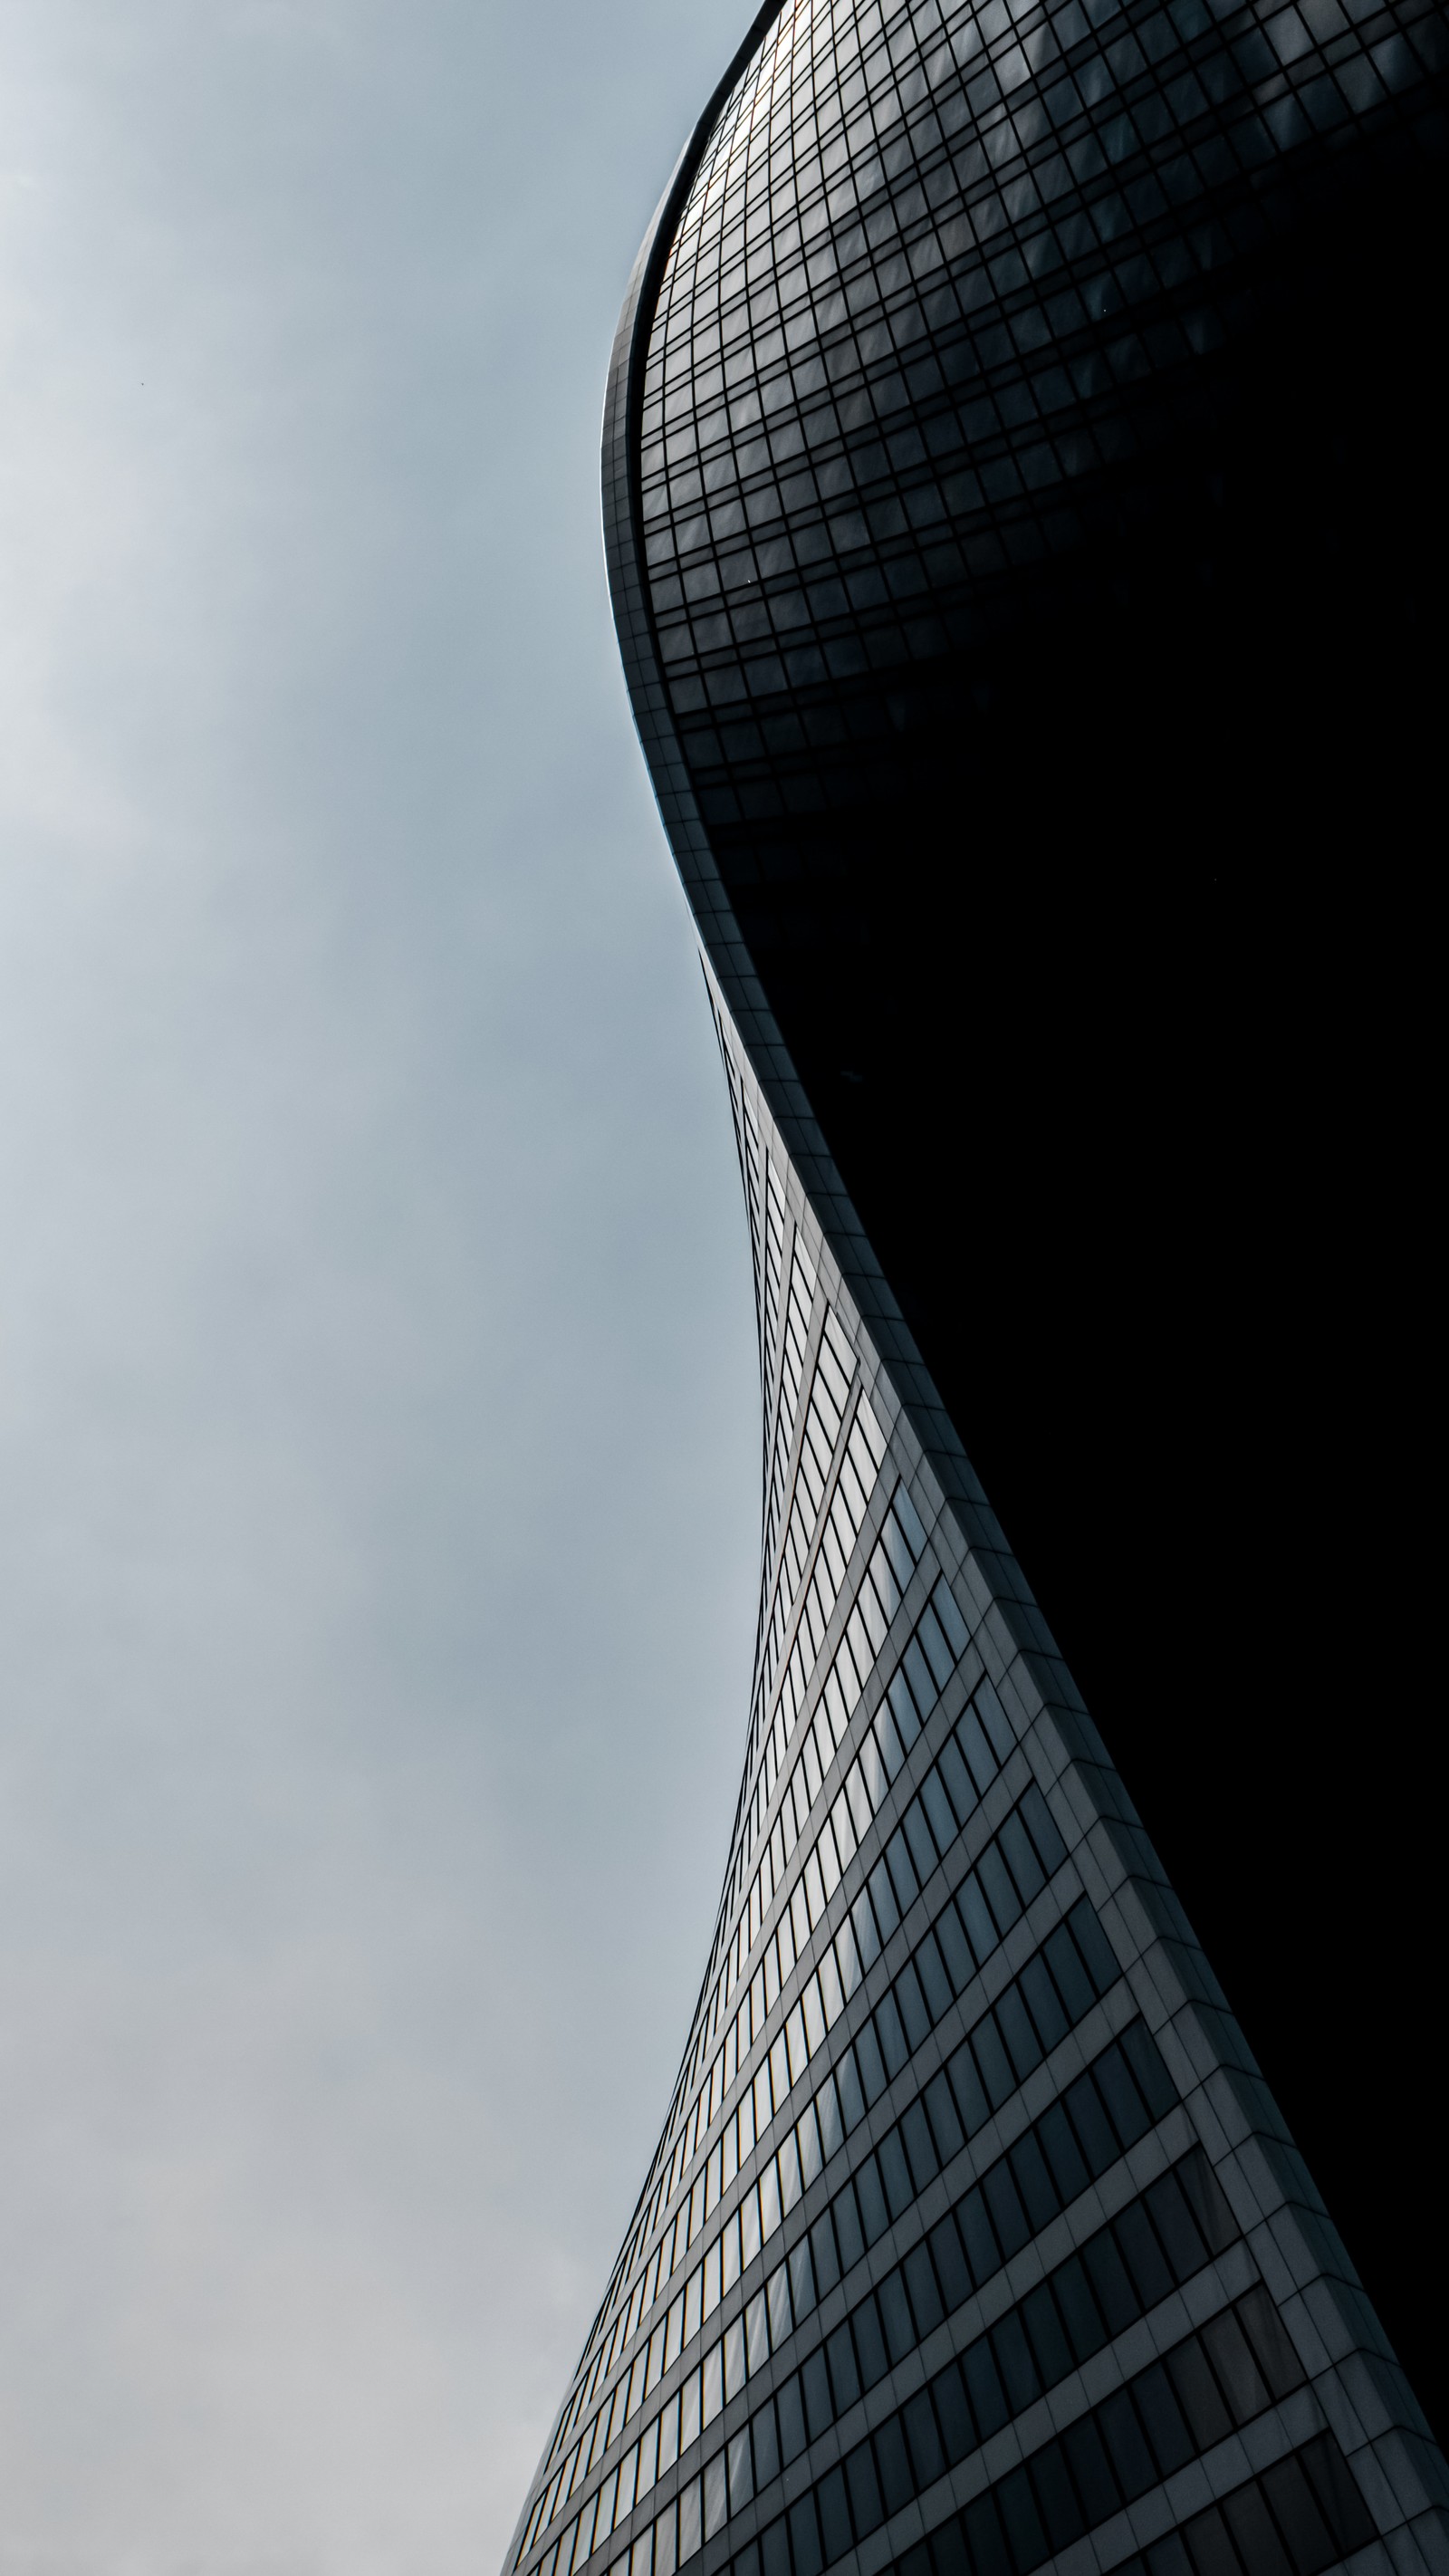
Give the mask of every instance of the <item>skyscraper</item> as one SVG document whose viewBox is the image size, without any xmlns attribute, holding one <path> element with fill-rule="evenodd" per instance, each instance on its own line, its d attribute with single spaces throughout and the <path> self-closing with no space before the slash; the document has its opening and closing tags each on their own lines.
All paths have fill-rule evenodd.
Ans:
<svg viewBox="0 0 1449 2576">
<path fill-rule="evenodd" d="M 1340 896 L 1334 865 L 1411 829 L 1431 772 L 1443 515 L 1430 414 L 1443 227 L 1443 20 L 1430 6 L 1211 7 L 1199 0 L 789 0 L 762 10 L 688 144 L 636 268 L 617 341 L 605 429 L 605 517 L 616 615 L 640 736 L 702 942 L 749 1208 L 764 1406 L 762 1581 L 744 1767 L 710 1954 L 673 2098 L 632 2222 L 510 2547 L 509 2576 L 819 2576 L 819 2571 L 1312 2576 L 1362 2552 L 1402 2570 L 1447 2564 L 1446 2467 L 1351 2255 L 1407 2341 L 1406 2232 L 1433 2248 L 1432 2162 L 1375 2071 L 1375 2036 L 1411 2026 L 1427 1991 L 1393 1881 L 1412 1881 L 1415 1709 L 1399 1687 L 1395 1853 L 1350 1830 L 1378 1813 L 1361 1621 L 1351 1616 L 1342 1501 L 1384 1442 L 1349 1329 L 1382 1321 L 1384 1270 L 1410 1348 L 1413 1220 L 1400 1220 L 1415 1039 L 1383 1014 L 1384 907 Z M 1310 2166 L 1352 2167 L 1326 2208 Z"/>
</svg>

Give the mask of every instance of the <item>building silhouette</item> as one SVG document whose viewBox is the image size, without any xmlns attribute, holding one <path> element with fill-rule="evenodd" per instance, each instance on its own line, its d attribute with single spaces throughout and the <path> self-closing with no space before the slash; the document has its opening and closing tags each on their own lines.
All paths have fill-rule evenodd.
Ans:
<svg viewBox="0 0 1449 2576">
<path fill-rule="evenodd" d="M 1443 333 L 1444 20 L 1419 0 L 1230 7 L 1195 0 L 794 0 L 762 10 L 688 144 L 637 264 L 616 343 L 604 437 L 609 576 L 636 722 L 703 947 L 748 1202 L 764 1404 L 761 1594 L 744 1767 L 711 1949 L 676 2087 L 634 2217 L 510 2546 L 508 2576 L 867 2575 L 1314 2575 L 1349 2559 L 1402 2572 L 1449 2564 L 1449 2481 L 1422 2406 L 1440 2403 L 1443 2152 L 1434 2089 L 1437 1819 L 1415 1620 L 1397 1616 L 1383 1554 L 1413 1583 L 1407 1428 L 1422 1362 L 1417 914 L 1399 875 L 1432 801 L 1444 546 L 1433 393 Z"/>
</svg>

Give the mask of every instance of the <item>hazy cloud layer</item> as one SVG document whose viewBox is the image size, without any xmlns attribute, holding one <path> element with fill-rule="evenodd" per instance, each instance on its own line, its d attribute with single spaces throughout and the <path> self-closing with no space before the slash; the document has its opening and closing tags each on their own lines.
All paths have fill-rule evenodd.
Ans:
<svg viewBox="0 0 1449 2576">
<path fill-rule="evenodd" d="M 648 796 L 617 672 L 598 540 L 597 430 L 612 322 L 653 198 L 748 13 L 723 1 L 2 0 L 0 35 L 0 2576 L 491 2576 L 642 2174 L 702 1969 L 743 1728 L 757 1538 L 757 1421 L 748 1261 L 726 1104 L 685 911 Z"/>
</svg>

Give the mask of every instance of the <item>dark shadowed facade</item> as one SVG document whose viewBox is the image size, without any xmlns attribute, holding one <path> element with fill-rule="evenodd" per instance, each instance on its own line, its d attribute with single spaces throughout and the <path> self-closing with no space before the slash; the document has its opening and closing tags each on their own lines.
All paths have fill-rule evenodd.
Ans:
<svg viewBox="0 0 1449 2576">
<path fill-rule="evenodd" d="M 790 0 L 762 11 L 683 156 L 630 285 L 605 420 L 605 510 L 614 604 L 640 736 L 703 943 L 750 1211 L 764 1396 L 763 1577 L 745 1763 L 715 1933 L 678 2083 L 635 2215 L 509 2550 L 522 2576 L 819 2576 L 823 2567 L 937 2576 L 1312 2576 L 1351 2558 L 1402 2572 L 1449 2565 L 1449 2484 L 1426 2417 L 1443 2404 L 1440 1831 L 1415 1475 L 1427 1381 L 1422 878 L 1435 841 L 1443 675 L 1444 18 L 1420 0 L 1211 7 L 1206 0 Z"/>
</svg>

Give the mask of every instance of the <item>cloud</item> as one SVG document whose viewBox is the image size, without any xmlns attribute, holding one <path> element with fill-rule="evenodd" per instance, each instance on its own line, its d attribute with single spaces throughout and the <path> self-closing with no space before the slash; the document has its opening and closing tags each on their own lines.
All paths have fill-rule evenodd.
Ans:
<svg viewBox="0 0 1449 2576">
<path fill-rule="evenodd" d="M 728 1116 L 689 931 L 633 744 L 603 595 L 594 453 L 612 319 L 653 197 L 740 28 L 726 8 L 473 7 L 55 0 L 0 33 L 0 402 L 3 406 L 0 868 L 0 1576 L 9 1676 L 0 1724 L 0 2265 L 0 2576 L 430 2576 L 495 2564 L 632 2202 L 686 2031 L 740 1753 L 757 1537 L 752 1307 Z"/>
</svg>

